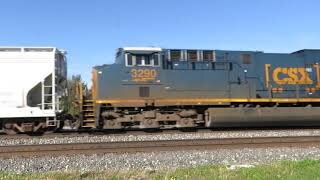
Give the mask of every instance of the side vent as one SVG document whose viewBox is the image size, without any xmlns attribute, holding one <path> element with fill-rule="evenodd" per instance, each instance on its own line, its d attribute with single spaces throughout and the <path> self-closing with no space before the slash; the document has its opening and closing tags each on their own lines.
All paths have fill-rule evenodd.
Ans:
<svg viewBox="0 0 320 180">
<path fill-rule="evenodd" d="M 149 97 L 150 95 L 150 88 L 148 87 L 139 87 L 139 96 L 142 97 Z"/>
<path fill-rule="evenodd" d="M 252 62 L 251 63 L 252 59 L 251 61 L 251 55 L 249 54 L 243 54 L 241 55 L 242 63 L 245 64 L 251 64 Z"/>
</svg>

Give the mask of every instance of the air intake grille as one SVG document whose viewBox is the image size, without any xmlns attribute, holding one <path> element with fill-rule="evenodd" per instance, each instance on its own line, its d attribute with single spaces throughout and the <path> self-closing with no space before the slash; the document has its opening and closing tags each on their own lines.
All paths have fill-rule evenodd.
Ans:
<svg viewBox="0 0 320 180">
<path fill-rule="evenodd" d="M 150 91 L 149 87 L 139 87 L 139 96 L 142 97 L 149 97 L 150 95 Z"/>
</svg>

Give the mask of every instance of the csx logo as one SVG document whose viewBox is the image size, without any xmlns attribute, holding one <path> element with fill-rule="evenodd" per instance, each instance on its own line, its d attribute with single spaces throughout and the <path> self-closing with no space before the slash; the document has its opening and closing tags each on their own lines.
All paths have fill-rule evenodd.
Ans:
<svg viewBox="0 0 320 180">
<path fill-rule="evenodd" d="M 306 70 L 306 68 L 292 68 L 278 67 L 273 70 L 273 74 L 272 74 L 274 82 L 280 85 L 289 84 L 313 84 L 313 82 L 310 77 L 310 75 Z"/>
</svg>

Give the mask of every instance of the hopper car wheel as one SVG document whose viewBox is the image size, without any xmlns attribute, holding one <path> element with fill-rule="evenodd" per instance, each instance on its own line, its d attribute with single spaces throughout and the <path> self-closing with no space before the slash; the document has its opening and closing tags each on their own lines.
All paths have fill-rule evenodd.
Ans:
<svg viewBox="0 0 320 180">
<path fill-rule="evenodd" d="M 7 122 L 4 124 L 4 132 L 9 135 L 14 135 L 18 133 L 19 132 L 15 129 L 14 124 L 15 123 L 11 123 Z"/>
</svg>

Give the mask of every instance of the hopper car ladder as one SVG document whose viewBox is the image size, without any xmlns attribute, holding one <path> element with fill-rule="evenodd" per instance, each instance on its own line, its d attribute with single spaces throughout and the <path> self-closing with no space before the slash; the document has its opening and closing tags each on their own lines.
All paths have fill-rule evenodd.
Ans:
<svg viewBox="0 0 320 180">
<path fill-rule="evenodd" d="M 47 85 L 45 80 L 41 82 L 41 96 L 42 94 L 41 101 L 41 108 L 42 110 L 51 109 L 55 110 L 56 107 L 55 106 L 54 97 L 55 99 L 55 88 L 54 81 L 51 85 Z M 56 117 L 47 117 L 46 120 L 46 125 L 49 127 L 57 127 L 58 123 Z"/>
<path fill-rule="evenodd" d="M 52 109 L 54 108 L 53 103 L 53 90 L 52 86 L 45 85 L 44 81 L 43 83 L 42 81 L 42 96 L 41 109 L 45 110 L 46 109 Z"/>
</svg>

